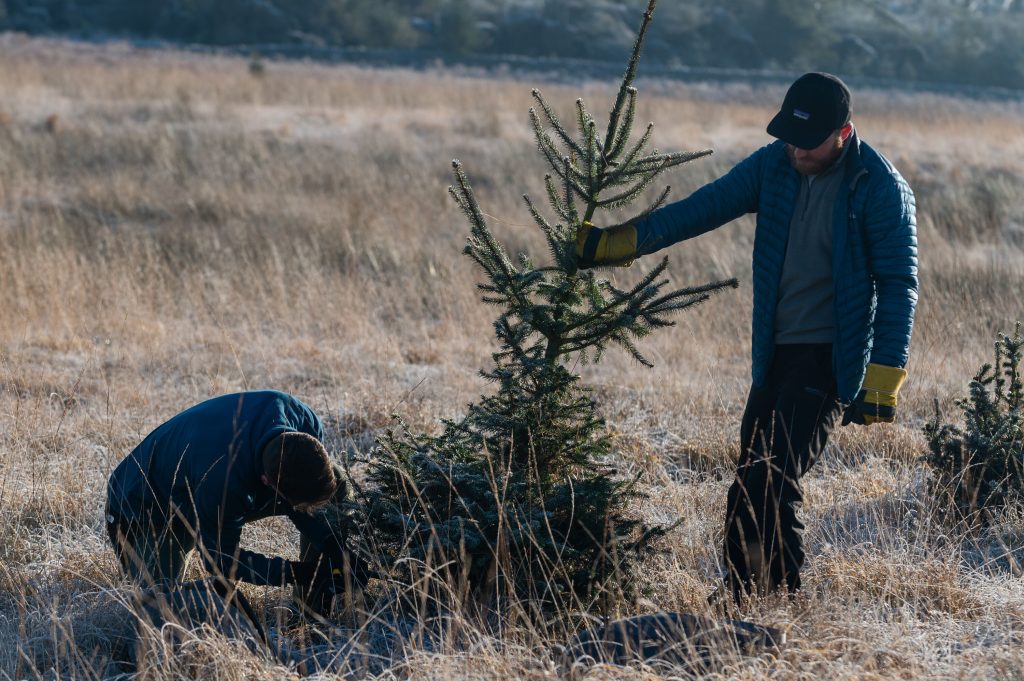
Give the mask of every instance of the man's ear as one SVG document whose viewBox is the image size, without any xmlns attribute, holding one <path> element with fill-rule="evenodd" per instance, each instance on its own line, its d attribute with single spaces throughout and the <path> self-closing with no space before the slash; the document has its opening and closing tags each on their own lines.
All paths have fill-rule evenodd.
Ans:
<svg viewBox="0 0 1024 681">
<path fill-rule="evenodd" d="M 849 122 L 840 129 L 840 136 L 843 141 L 846 141 L 852 133 L 853 129 L 853 121 Z"/>
<path fill-rule="evenodd" d="M 260 475 L 260 479 L 263 484 L 269 487 L 272 487 L 269 477 L 264 473 Z"/>
</svg>

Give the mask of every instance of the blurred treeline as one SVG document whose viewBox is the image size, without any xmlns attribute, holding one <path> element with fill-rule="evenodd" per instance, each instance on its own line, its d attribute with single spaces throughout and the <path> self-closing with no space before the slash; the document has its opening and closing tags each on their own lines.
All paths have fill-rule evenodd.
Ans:
<svg viewBox="0 0 1024 681">
<path fill-rule="evenodd" d="M 421 49 L 445 53 L 491 53 L 620 60 L 628 49 L 645 3 L 641 0 L 0 0 L 0 28 L 35 33 L 63 33 L 86 37 L 126 36 L 218 45 L 293 44 L 300 46 Z M 644 58 L 662 65 L 754 69 L 823 69 L 846 75 L 1023 88 L 1024 78 L 1024 0 L 822 0 L 673 0 L 660 4 Z"/>
</svg>

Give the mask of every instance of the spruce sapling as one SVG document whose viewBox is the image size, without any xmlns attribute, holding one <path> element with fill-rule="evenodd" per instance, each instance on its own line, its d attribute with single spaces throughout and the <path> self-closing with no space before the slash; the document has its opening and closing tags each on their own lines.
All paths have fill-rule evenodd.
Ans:
<svg viewBox="0 0 1024 681">
<path fill-rule="evenodd" d="M 986 521 L 992 511 L 1002 506 L 1024 500 L 1024 378 L 1022 374 L 1024 355 L 1024 338 L 1018 321 L 1013 337 L 1001 333 L 995 345 L 994 363 L 983 365 L 970 383 L 969 396 L 955 401 L 963 415 L 963 425 L 943 424 L 937 401 L 934 419 L 925 425 L 924 431 L 928 439 L 929 453 L 926 459 L 933 472 L 933 487 L 957 517 L 972 521 Z"/>
<path fill-rule="evenodd" d="M 603 135 L 582 99 L 575 104 L 575 135 L 565 127 L 539 91 L 532 92 L 536 105 L 529 113 L 538 148 L 550 167 L 545 183 L 552 220 L 526 195 L 526 207 L 546 239 L 552 263 L 540 266 L 524 254 L 513 260 L 492 233 L 460 162 L 453 162 L 454 183 L 449 192 L 471 225 L 465 252 L 483 270 L 482 300 L 498 310 L 493 327 L 498 343 L 492 366 L 481 373 L 497 390 L 469 406 L 463 419 L 444 421 L 440 435 L 414 434 L 401 423 L 383 438 L 369 474 L 365 525 L 372 529 L 372 549 L 384 563 L 403 565 L 401 580 L 423 586 L 427 575 L 441 576 L 442 585 L 426 588 L 432 596 L 485 604 L 488 609 L 512 604 L 536 618 L 579 610 L 609 612 L 637 590 L 637 568 L 668 528 L 645 523 L 634 508 L 643 497 L 637 480 L 617 476 L 613 444 L 589 390 L 570 368 L 575 360 L 598 361 L 609 346 L 621 347 L 641 364 L 652 366 L 636 343 L 656 329 L 673 325 L 670 316 L 703 301 L 720 288 L 737 285 L 735 279 L 672 291 L 664 277 L 668 262 L 664 259 L 632 286 L 619 288 L 593 270 L 579 270 L 575 248 L 577 230 L 600 211 L 630 206 L 664 171 L 712 152 L 708 151 L 664 153 L 649 149 L 653 126 L 633 140 L 638 91 L 633 85 L 643 42 L 657 0 L 650 0 Z M 669 197 L 667 188 L 636 217 L 650 213 Z"/>
</svg>

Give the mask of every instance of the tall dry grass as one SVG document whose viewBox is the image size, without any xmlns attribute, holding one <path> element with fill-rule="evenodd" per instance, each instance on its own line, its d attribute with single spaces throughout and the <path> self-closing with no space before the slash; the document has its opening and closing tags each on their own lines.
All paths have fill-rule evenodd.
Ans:
<svg viewBox="0 0 1024 681">
<path fill-rule="evenodd" d="M 460 253 L 467 229 L 445 193 L 450 158 L 462 159 L 500 238 L 512 249 L 542 253 L 543 244 L 521 204 L 522 191 L 541 196 L 541 169 L 524 116 L 535 84 L 566 112 L 578 95 L 600 111 L 613 93 L 611 83 L 548 84 L 533 78 L 431 70 L 417 72 L 272 62 L 261 77 L 250 73 L 244 60 L 4 37 L 0 42 L 0 516 L 0 678 L 97 678 L 124 672 L 125 590 L 102 530 L 102 493 L 108 471 L 149 430 L 184 407 L 217 393 L 270 386 L 294 392 L 327 416 L 335 441 L 361 446 L 397 412 L 417 428 L 430 428 L 487 389 L 475 372 L 489 356 L 491 313 L 476 298 L 477 273 Z M 808 591 L 795 602 L 755 602 L 744 615 L 789 629 L 792 645 L 777 658 L 731 659 L 721 669 L 722 678 L 1020 678 L 1024 660 L 1023 520 L 1012 512 L 983 535 L 938 523 L 924 485 L 920 428 L 937 398 L 947 408 L 988 352 L 993 335 L 1024 316 L 1024 146 L 1022 105 L 868 91 L 855 93 L 857 130 L 903 170 L 918 194 L 922 294 L 899 425 L 839 432 L 807 482 Z M 742 289 L 720 296 L 643 345 L 658 367 L 650 372 L 613 353 L 599 366 L 583 367 L 621 446 L 623 474 L 646 471 L 651 501 L 641 512 L 662 520 L 685 518 L 670 538 L 667 555 L 648 570 L 653 590 L 636 608 L 701 611 L 716 576 L 724 500 L 749 373 L 751 219 L 747 218 L 667 252 L 679 284 L 739 275 Z M 714 147 L 717 154 L 671 175 L 677 198 L 713 178 L 769 139 L 763 129 L 783 93 L 775 88 L 641 81 L 642 118 L 654 120 L 660 149 Z M 557 634 L 524 626 L 499 636 L 473 628 L 459 637 L 407 637 L 414 625 L 376 635 L 376 641 L 410 640 L 399 656 L 347 663 L 330 640 L 304 642 L 326 669 L 395 678 L 547 678 L 564 672 L 551 648 Z M 295 673 L 230 641 L 202 635 L 174 654 L 155 639 L 141 654 L 146 678 L 281 678 Z M 245 542 L 258 550 L 293 556 L 296 538 L 287 523 L 269 521 L 247 530 Z M 258 606 L 271 617 L 282 601 L 275 590 L 252 590 Z M 651 678 L 645 672 L 597 667 L 586 678 Z M 615 277 L 633 279 L 643 263 Z"/>
</svg>

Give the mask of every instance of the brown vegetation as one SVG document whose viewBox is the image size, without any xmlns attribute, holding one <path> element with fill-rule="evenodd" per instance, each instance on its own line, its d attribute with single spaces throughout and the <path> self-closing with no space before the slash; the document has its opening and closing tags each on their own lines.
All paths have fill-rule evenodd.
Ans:
<svg viewBox="0 0 1024 681">
<path fill-rule="evenodd" d="M 400 413 L 414 428 L 432 428 L 486 388 L 475 372 L 491 352 L 489 317 L 473 287 L 479 277 L 461 251 L 467 228 L 446 194 L 450 158 L 461 158 L 502 241 L 541 256 L 543 244 L 522 207 L 521 192 L 541 193 L 540 172 L 525 115 L 533 82 L 440 71 L 419 73 L 271 62 L 256 79 L 246 61 L 32 41 L 0 47 L 0 81 L 6 116 L 0 127 L 0 600 L 0 678 L 44 677 L 50 668 L 85 678 L 116 672 L 116 604 L 123 588 L 101 526 L 103 488 L 111 467 L 149 430 L 185 406 L 217 393 L 270 386 L 294 392 L 329 417 L 339 443 L 365 448 L 365 433 Z M 842 430 L 808 481 L 808 592 L 795 602 L 758 601 L 744 615 L 789 630 L 790 646 L 779 658 L 735 660 L 722 674 L 731 677 L 1008 678 L 1024 669 L 1019 518 L 1011 514 L 979 535 L 938 523 L 923 481 L 921 428 L 937 396 L 947 406 L 990 352 L 990 338 L 1024 316 L 1024 147 L 1022 106 L 872 92 L 855 92 L 857 129 L 902 169 L 918 193 L 922 299 L 898 426 Z M 739 276 L 741 289 L 718 297 L 642 347 L 658 368 L 650 372 L 615 354 L 585 371 L 622 445 L 622 472 L 649 471 L 652 519 L 682 518 L 663 561 L 650 566 L 651 593 L 635 610 L 700 610 L 716 578 L 724 499 L 749 372 L 751 219 L 669 250 L 671 275 L 680 284 Z M 644 82 L 641 118 L 657 121 L 656 142 L 663 149 L 714 147 L 717 155 L 674 173 L 675 197 L 684 195 L 768 140 L 763 130 L 782 89 Z M 523 628 L 498 639 L 477 630 L 431 645 L 412 643 L 399 662 L 365 664 L 371 672 L 411 678 L 550 678 L 554 634 Z M 206 637 L 170 659 L 158 646 L 143 652 L 162 664 L 149 670 L 153 678 L 283 678 L 289 672 L 237 645 Z M 288 524 L 270 520 L 247 533 L 248 545 L 269 552 L 293 555 L 297 546 Z M 566 112 L 576 96 L 607 102 L 613 83 L 543 87 Z M 270 614 L 280 602 L 280 592 L 252 590 L 253 601 Z M 623 670 L 596 668 L 588 678 L 623 678 Z M 52 114 L 58 135 L 38 125 Z M 632 280 L 644 262 L 615 276 Z"/>
</svg>

